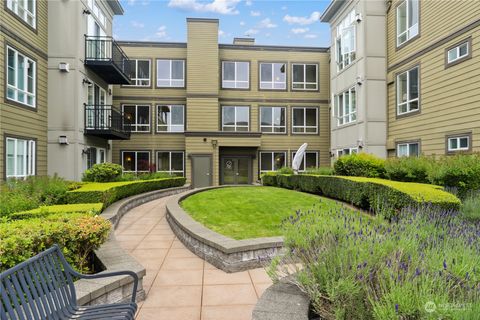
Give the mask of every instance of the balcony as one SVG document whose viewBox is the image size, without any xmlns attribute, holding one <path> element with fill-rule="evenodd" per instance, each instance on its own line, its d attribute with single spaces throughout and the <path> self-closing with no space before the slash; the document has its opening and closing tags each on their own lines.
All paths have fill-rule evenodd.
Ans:
<svg viewBox="0 0 480 320">
<path fill-rule="evenodd" d="M 105 81 L 109 84 L 130 84 L 130 65 L 128 57 L 112 37 L 89 36 L 85 36 L 85 65 Z"/>
<path fill-rule="evenodd" d="M 84 134 L 87 135 L 94 136 L 110 140 L 126 140 L 130 139 L 131 125 L 131 121 L 123 116 L 124 115 L 114 107 L 110 105 L 85 105 L 85 112 L 84 116 L 85 122 L 85 127 Z"/>
</svg>

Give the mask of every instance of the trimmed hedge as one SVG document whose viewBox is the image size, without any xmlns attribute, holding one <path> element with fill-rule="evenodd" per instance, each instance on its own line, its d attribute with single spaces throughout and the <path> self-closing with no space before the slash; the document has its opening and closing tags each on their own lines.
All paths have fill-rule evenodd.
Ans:
<svg viewBox="0 0 480 320">
<path fill-rule="evenodd" d="M 376 178 L 383 178 L 385 175 L 385 160 L 382 159 L 370 154 L 364 153 L 353 153 L 355 154 L 345 155 L 336 160 L 334 164 L 334 174 L 341 176 L 358 176 Z"/>
<path fill-rule="evenodd" d="M 89 267 L 90 263 L 91 253 L 106 241 L 111 227 L 110 222 L 100 217 L 81 213 L 72 213 L 70 214 L 54 214 L 46 217 L 12 221 L 0 223 L 0 271 L 8 269 L 45 250 L 54 244 L 58 244 L 61 248 L 67 259 L 78 271 L 85 272 L 91 271 Z"/>
<path fill-rule="evenodd" d="M 375 178 L 332 176 L 298 175 L 286 175 L 266 174 L 262 176 L 262 181 L 264 185 L 293 189 L 322 195 L 350 203 L 360 208 L 368 210 L 373 210 L 376 214 L 380 214 L 390 219 L 397 211 L 406 207 L 428 205 L 447 210 L 459 210 L 461 205 L 460 199 L 445 191 L 441 187 L 426 184 L 399 182 Z"/>
<path fill-rule="evenodd" d="M 149 180 L 125 181 L 121 182 L 97 183 L 87 183 L 78 189 L 67 192 L 67 202 L 72 204 L 77 203 L 97 203 L 101 202 L 105 207 L 121 199 L 131 196 L 146 192 L 168 188 L 184 186 L 186 179 L 183 177 L 174 177 L 170 178 L 166 178 Z"/>
<path fill-rule="evenodd" d="M 10 219 L 17 220 L 35 218 L 45 217 L 52 214 L 61 213 L 87 213 L 95 215 L 100 213 L 102 211 L 103 203 L 86 203 L 82 204 L 72 204 L 60 205 L 44 206 L 34 209 L 26 211 L 18 212 L 14 213 L 10 215 Z"/>
</svg>

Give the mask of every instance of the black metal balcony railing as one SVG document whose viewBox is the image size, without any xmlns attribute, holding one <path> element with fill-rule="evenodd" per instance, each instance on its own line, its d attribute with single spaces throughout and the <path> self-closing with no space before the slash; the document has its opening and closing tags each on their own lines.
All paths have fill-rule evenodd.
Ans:
<svg viewBox="0 0 480 320">
<path fill-rule="evenodd" d="M 85 105 L 85 113 L 84 117 L 85 121 L 85 134 L 104 138 L 112 140 L 126 140 L 130 138 L 131 128 L 131 121 L 128 119 L 119 111 L 114 107 L 110 105 Z"/>
<path fill-rule="evenodd" d="M 110 84 L 130 84 L 130 63 L 129 58 L 113 38 L 106 36 L 89 36 L 85 35 L 85 64 Z"/>
</svg>

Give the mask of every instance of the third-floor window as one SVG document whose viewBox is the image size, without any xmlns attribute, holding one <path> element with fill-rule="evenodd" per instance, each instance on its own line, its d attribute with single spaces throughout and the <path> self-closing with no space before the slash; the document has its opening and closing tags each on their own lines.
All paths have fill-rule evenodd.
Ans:
<svg viewBox="0 0 480 320">
<path fill-rule="evenodd" d="M 292 66 L 292 90 L 318 90 L 318 64 L 294 63 Z"/>
<path fill-rule="evenodd" d="M 151 82 L 150 77 L 151 71 L 150 65 L 151 61 L 148 59 L 131 59 L 130 62 L 130 70 L 131 86 L 146 87 L 150 86 Z"/>
<path fill-rule="evenodd" d="M 222 88 L 229 89 L 249 89 L 249 62 L 227 61 L 222 61 Z"/>
<path fill-rule="evenodd" d="M 396 11 L 397 47 L 405 43 L 419 34 L 419 0 L 405 0 L 397 7 Z"/>
<path fill-rule="evenodd" d="M 339 71 L 343 69 L 354 61 L 356 56 L 356 36 L 355 19 L 356 15 L 353 9 L 340 23 L 336 29 L 337 35 L 335 43 L 336 51 L 336 56 L 337 70 Z"/>
<path fill-rule="evenodd" d="M 36 0 L 6 0 L 6 5 L 8 9 L 9 9 L 30 26 L 33 28 L 36 28 Z"/>
<path fill-rule="evenodd" d="M 177 60 L 157 59 L 157 87 L 172 87 L 181 88 L 185 87 L 185 60 Z"/>
<path fill-rule="evenodd" d="M 279 90 L 286 89 L 286 63 L 260 63 L 260 89 L 266 89 Z"/>
</svg>

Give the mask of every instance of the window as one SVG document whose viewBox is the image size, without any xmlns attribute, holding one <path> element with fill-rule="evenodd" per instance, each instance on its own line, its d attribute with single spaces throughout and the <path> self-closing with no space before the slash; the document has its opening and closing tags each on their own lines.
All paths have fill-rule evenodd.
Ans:
<svg viewBox="0 0 480 320">
<path fill-rule="evenodd" d="M 131 120 L 131 132 L 150 132 L 150 105 L 123 105 L 122 107 L 125 118 Z"/>
<path fill-rule="evenodd" d="M 157 172 L 166 172 L 171 174 L 180 176 L 184 176 L 184 152 L 176 151 L 162 151 L 157 153 Z"/>
<path fill-rule="evenodd" d="M 307 152 L 309 151 L 305 152 L 305 153 L 298 171 L 303 172 L 310 168 L 318 168 L 318 152 Z M 292 163 L 296 153 L 297 152 L 292 152 Z"/>
<path fill-rule="evenodd" d="M 279 90 L 286 89 L 286 63 L 260 63 L 260 89 L 272 89 Z"/>
<path fill-rule="evenodd" d="M 337 70 L 339 71 L 343 69 L 349 65 L 355 60 L 356 56 L 356 25 L 355 27 L 356 15 L 354 9 L 344 18 L 336 28 L 337 36 L 335 41 Z"/>
<path fill-rule="evenodd" d="M 130 74 L 129 74 L 131 81 L 131 85 L 128 86 L 149 87 L 150 85 L 150 60 L 132 59 L 134 60 L 130 60 Z"/>
<path fill-rule="evenodd" d="M 169 60 L 157 59 L 157 87 L 185 87 L 185 60 Z"/>
<path fill-rule="evenodd" d="M 354 147 L 349 147 L 351 148 L 345 148 L 337 150 L 337 157 L 340 157 L 344 155 L 354 154 L 358 153 L 358 148 Z"/>
<path fill-rule="evenodd" d="M 286 152 L 260 152 L 260 172 L 262 172 L 275 171 L 280 169 L 286 165 Z"/>
<path fill-rule="evenodd" d="M 6 177 L 9 178 L 23 178 L 23 177 L 35 175 L 36 157 L 36 142 L 33 140 L 28 140 L 16 138 L 6 137 Z"/>
<path fill-rule="evenodd" d="M 7 8 L 9 9 L 29 25 L 34 28 L 36 28 L 36 0 L 7 0 Z"/>
<path fill-rule="evenodd" d="M 471 150 L 470 149 L 470 136 L 468 135 L 464 135 L 466 136 L 461 136 L 447 137 L 447 140 L 448 152 L 467 151 Z"/>
<path fill-rule="evenodd" d="M 157 105 L 157 132 L 184 132 L 184 105 Z"/>
<path fill-rule="evenodd" d="M 397 144 L 397 157 L 408 156 L 406 157 L 413 156 L 418 156 L 419 154 L 419 144 L 420 143 L 417 142 L 413 143 L 403 143 Z"/>
<path fill-rule="evenodd" d="M 292 71 L 292 90 L 317 90 L 318 86 L 318 75 L 317 71 L 318 65 L 316 64 L 293 64 Z"/>
<path fill-rule="evenodd" d="M 23 55 L 14 49 L 7 46 L 7 99 L 13 101 L 35 108 L 36 98 L 35 94 L 36 90 L 36 63 L 31 59 Z"/>
<path fill-rule="evenodd" d="M 105 163 L 106 159 L 106 149 L 102 148 L 90 147 L 87 148 L 86 159 L 86 169 L 90 169 L 93 165 L 103 163 Z"/>
<path fill-rule="evenodd" d="M 396 11 L 397 25 L 397 47 L 405 43 L 409 40 L 418 35 L 419 31 L 419 0 L 406 0 L 398 6 Z"/>
<path fill-rule="evenodd" d="M 318 133 L 318 108 L 314 107 L 292 107 L 292 133 L 299 133 L 314 134 Z"/>
<path fill-rule="evenodd" d="M 222 131 L 249 131 L 249 111 L 250 111 L 248 106 L 222 106 Z"/>
<path fill-rule="evenodd" d="M 86 119 L 85 123 L 87 129 L 109 129 L 111 125 L 110 124 L 110 119 L 111 111 L 110 106 L 105 107 L 107 97 L 106 90 L 93 83 L 87 87 L 87 103 L 85 107 L 86 113 L 85 112 Z"/>
<path fill-rule="evenodd" d="M 356 121 L 356 90 L 354 86 L 348 90 L 340 94 L 335 96 L 334 105 L 334 110 L 336 119 L 337 117 L 337 122 L 338 126 L 350 123 Z"/>
<path fill-rule="evenodd" d="M 447 65 L 450 64 L 455 64 L 464 60 L 468 59 L 470 56 L 471 39 L 468 39 L 468 40 L 449 49 L 447 49 Z"/>
<path fill-rule="evenodd" d="M 260 107 L 260 131 L 264 133 L 286 133 L 286 107 Z"/>
<path fill-rule="evenodd" d="M 244 62 L 222 61 L 222 88 L 235 89 L 249 89 L 249 62 Z"/>
<path fill-rule="evenodd" d="M 102 9 L 98 6 L 96 1 L 94 0 L 88 0 L 88 5 L 94 14 L 103 26 L 107 25 L 106 24 L 106 17 Z"/>
<path fill-rule="evenodd" d="M 400 115 L 420 110 L 419 109 L 419 67 L 417 66 L 407 71 L 397 75 L 397 115 Z"/>
<path fill-rule="evenodd" d="M 147 151 L 122 151 L 122 164 L 124 172 L 150 172 L 150 153 Z"/>
</svg>

